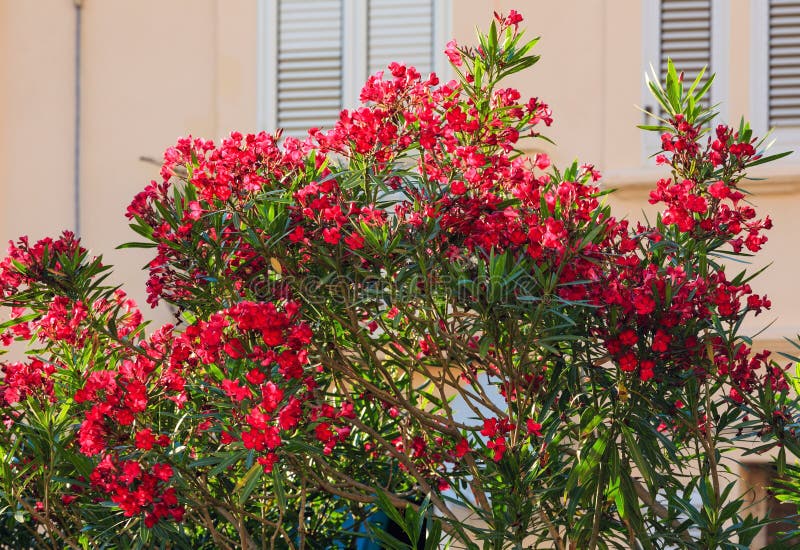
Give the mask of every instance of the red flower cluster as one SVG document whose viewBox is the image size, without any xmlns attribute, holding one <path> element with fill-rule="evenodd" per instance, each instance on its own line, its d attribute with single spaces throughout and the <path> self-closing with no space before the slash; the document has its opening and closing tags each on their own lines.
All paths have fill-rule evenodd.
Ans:
<svg viewBox="0 0 800 550">
<path fill-rule="evenodd" d="M 214 212 L 218 201 L 243 200 L 259 192 L 285 188 L 288 182 L 302 175 L 306 169 L 305 160 L 310 146 L 292 138 L 284 138 L 281 149 L 276 146 L 276 137 L 263 132 L 245 137 L 235 132 L 217 148 L 213 142 L 201 139 L 183 138 L 165 153 L 161 184 L 154 182 L 136 196 L 127 211 L 127 217 L 143 224 L 158 242 L 157 255 L 149 264 L 148 303 L 154 307 L 163 298 L 176 302 L 191 296 L 194 280 L 198 286 L 208 282 L 208 272 L 191 260 L 186 250 L 169 244 L 179 241 L 190 240 L 192 227 L 201 225 L 203 218 Z M 228 226 L 222 233 L 211 228 L 202 241 L 190 244 L 198 254 L 210 253 L 221 248 L 232 252 L 225 258 L 234 273 L 240 265 L 247 274 L 260 273 L 266 268 L 265 260 L 250 247 L 240 248 L 235 232 Z M 197 190 L 200 200 L 188 199 L 177 206 L 169 193 L 173 177 L 186 177 L 186 168 L 193 188 Z M 174 227 L 161 219 L 156 204 L 173 208 L 180 208 L 180 224 Z M 324 155 L 317 158 L 318 166 L 324 162 Z M 188 280 L 181 276 L 184 271 L 191 275 Z"/>
<path fill-rule="evenodd" d="M 507 418 L 501 418 L 498 422 L 498 418 L 486 418 L 483 423 L 483 428 L 480 432 L 480 434 L 490 439 L 486 444 L 486 448 L 493 452 L 493 459 L 496 463 L 501 460 L 507 449 L 507 443 L 506 435 L 517 427 Z"/>
<path fill-rule="evenodd" d="M 734 368 L 729 368 L 724 342 L 715 339 L 713 347 L 720 350 L 711 362 L 700 338 L 703 326 L 709 326 L 713 318 L 733 323 L 749 311 L 757 315 L 771 305 L 766 296 L 755 295 L 748 284 L 735 284 L 729 281 L 722 266 L 711 263 L 704 271 L 695 267 L 693 257 L 683 257 L 679 248 L 665 246 L 664 235 L 655 229 L 639 226 L 629 239 L 621 238 L 619 251 L 605 286 L 595 299 L 615 321 L 607 331 L 599 330 L 610 356 L 623 372 L 638 372 L 640 379 L 662 381 L 681 371 L 690 370 L 703 377 L 715 371 L 729 376 L 734 393 L 754 391 L 757 379 L 778 388 L 785 385 L 779 372 L 766 368 L 758 375 L 754 372 L 765 364 L 764 355 L 749 359 L 750 348 L 738 343 Z M 744 195 L 733 183 L 748 161 L 757 159 L 754 148 L 730 128 L 720 125 L 705 147 L 700 145 L 702 131 L 678 115 L 673 122 L 675 133 L 665 133 L 662 138 L 665 155 L 660 155 L 657 161 L 671 165 L 675 173 L 699 175 L 694 179 L 661 179 L 650 195 L 650 203 L 666 203 L 662 220 L 667 233 L 673 228 L 680 234 L 688 234 L 698 243 L 716 249 L 727 243 L 736 254 L 745 246 L 755 253 L 767 239 L 761 232 L 771 227 L 770 219 L 756 220 L 754 208 L 742 203 Z M 719 167 L 735 175 L 726 183 L 713 177 Z M 699 178 L 704 173 L 712 182 Z M 649 249 L 645 256 L 638 250 Z M 679 375 L 673 382 L 681 383 Z"/>
<path fill-rule="evenodd" d="M 176 489 L 167 485 L 173 475 L 173 468 L 167 464 L 156 463 L 149 467 L 136 460 L 122 460 L 112 454 L 105 454 L 90 476 L 91 486 L 109 495 L 111 501 L 118 505 L 126 517 L 130 517 L 145 512 L 144 522 L 146 526 L 151 528 L 163 518 L 181 522 L 185 513 L 185 508 L 179 504 Z"/>
<path fill-rule="evenodd" d="M 33 397 L 41 400 L 55 402 L 54 381 L 52 376 L 56 368 L 53 364 L 46 363 L 32 356 L 27 362 L 6 363 L 2 365 L 3 378 L 0 382 L 0 406 L 4 408 L 23 401 L 29 397 Z"/>
<path fill-rule="evenodd" d="M 389 218 L 379 199 L 368 201 L 344 191 L 328 167 L 330 155 L 372 165 L 377 172 L 404 158 L 416 157 L 417 169 L 434 186 L 427 190 L 418 180 L 387 176 L 385 183 L 409 200 L 396 202 L 394 213 L 398 231 L 414 232 L 437 222 L 442 227 L 441 246 L 458 250 L 520 249 L 536 257 L 549 252 L 561 253 L 573 225 L 590 221 L 597 188 L 580 184 L 585 175 L 577 175 L 574 181 L 551 184 L 548 175 L 534 176 L 525 159 L 513 159 L 515 145 L 521 135 L 532 134 L 537 123 L 551 124 L 549 107 L 536 99 L 521 104 L 518 90 L 498 88 L 491 97 L 495 118 L 485 122 L 473 97 L 464 97 L 460 83 L 440 84 L 435 74 L 424 80 L 414 68 L 392 63 L 389 68 L 391 78 L 384 79 L 381 73 L 369 78 L 360 97 L 368 104 L 353 111 L 343 111 L 337 124 L 327 133 L 312 129 L 305 143 L 287 137 L 279 147 L 274 136 L 233 134 L 218 147 L 208 141 L 184 138 L 166 152 L 161 184 L 152 184 L 134 200 L 127 212 L 157 244 L 157 256 L 150 262 L 149 302 L 154 305 L 161 298 L 180 304 L 191 298 L 194 286 L 215 278 L 203 265 L 187 258 L 188 246 L 196 256 L 222 252 L 226 276 L 238 279 L 244 296 L 252 277 L 269 269 L 266 260 L 240 232 L 235 215 L 212 227 L 221 209 L 239 210 L 256 193 L 279 193 L 290 200 L 291 223 L 287 231 L 293 257 L 303 257 L 311 244 L 342 248 L 358 262 L 369 259 L 364 227 L 385 227 Z M 199 196 L 176 205 L 168 194 L 169 180 L 177 174 L 187 176 Z M 155 203 L 181 211 L 181 225 L 167 224 L 159 215 Z M 502 28 L 518 26 L 519 16 L 512 14 L 500 21 Z M 550 211 L 541 213 L 539 199 L 546 195 Z M 505 206 L 509 199 L 525 202 L 524 208 Z M 541 169 L 550 164 L 543 155 L 536 163 Z M 482 144 L 488 144 L 494 150 L 489 155 Z"/>
<path fill-rule="evenodd" d="M 183 378 L 189 372 L 204 372 L 204 366 L 214 364 L 222 368 L 221 379 L 206 378 L 206 383 L 217 387 L 231 401 L 230 416 L 218 428 L 221 442 L 229 446 L 238 441 L 247 449 L 253 449 L 260 454 L 258 460 L 269 472 L 278 458 L 276 452 L 283 443 L 283 437 L 292 437 L 311 424 L 314 439 L 323 445 L 323 452 L 328 455 L 338 443 L 344 441 L 351 432 L 346 419 L 353 417 L 353 409 L 344 401 L 337 409 L 317 399 L 317 369 L 308 369 L 307 348 L 313 336 L 308 325 L 297 321 L 300 306 L 289 301 L 280 312 L 273 303 L 260 303 L 243 301 L 219 313 L 211 315 L 207 321 L 198 321 L 174 339 L 169 367 L 165 369 L 167 387 L 181 391 L 180 403 L 188 399 Z M 212 437 L 210 422 L 205 424 L 203 431 Z"/>
<path fill-rule="evenodd" d="M 105 493 L 129 516 L 144 512 L 148 527 L 165 517 L 180 521 L 184 512 L 174 488 L 169 486 L 173 473 L 169 465 L 158 463 L 148 466 L 151 454 L 171 446 L 171 437 L 154 429 L 152 413 L 166 398 L 181 408 L 188 402 L 202 403 L 207 395 L 192 393 L 198 384 L 217 388 L 232 401 L 232 416 L 215 430 L 228 445 L 239 444 L 262 453 L 258 461 L 270 470 L 283 437 L 291 436 L 308 423 L 316 424 L 314 435 L 327 454 L 351 432 L 345 421 L 353 415 L 352 407 L 335 408 L 315 400 L 315 370 L 308 370 L 307 348 L 312 335 L 309 326 L 297 321 L 299 305 L 288 301 L 280 311 L 273 303 L 242 302 L 197 321 L 178 334 L 170 324 L 145 338 L 141 331 L 142 315 L 122 291 L 114 291 L 90 303 L 60 295 L 49 296 L 42 302 L 16 308 L 12 313 L 18 321 L 3 337 L 5 343 L 34 336 L 46 345 L 78 350 L 86 345 L 90 334 L 97 336 L 97 324 L 107 327 L 106 351 L 114 354 L 94 359 L 72 399 L 84 411 L 76 440 L 82 454 L 100 459 L 91 477 L 91 487 Z M 86 254 L 70 234 L 58 241 L 44 240 L 31 246 L 22 238 L 0 268 L 5 297 L 10 301 L 34 289 L 47 289 L 48 277 L 68 276 L 58 258 Z M 32 396 L 53 401 L 55 366 L 37 359 L 3 365 L 2 404 L 8 408 Z M 207 423 L 196 435 L 208 438 L 214 425 Z M 209 365 L 215 365 L 222 377 L 209 377 Z M 71 501 L 79 496 L 67 495 Z"/>
<path fill-rule="evenodd" d="M 709 138 L 707 146 L 702 149 L 699 143 L 700 128 L 690 125 L 678 115 L 673 123 L 676 129 L 676 134 L 665 133 L 662 137 L 664 150 L 672 155 L 669 159 L 661 154 L 659 162 L 672 165 L 679 169 L 692 166 L 697 174 L 715 174 L 716 168 L 723 167 L 735 174 L 727 183 L 721 180 L 699 182 L 692 179 L 684 179 L 680 182 L 662 178 L 650 195 L 650 204 L 665 203 L 667 207 L 662 221 L 668 225 L 674 225 L 682 232 L 691 233 L 698 238 L 716 237 L 728 242 L 737 253 L 745 247 L 752 252 L 757 252 L 768 239 L 761 232 L 773 227 L 769 216 L 762 220 L 756 219 L 755 209 L 743 203 L 745 195 L 732 184 L 748 162 L 759 159 L 752 144 L 748 142 L 742 142 L 739 134 L 728 126 L 720 125 L 716 128 L 716 139 Z"/>
</svg>

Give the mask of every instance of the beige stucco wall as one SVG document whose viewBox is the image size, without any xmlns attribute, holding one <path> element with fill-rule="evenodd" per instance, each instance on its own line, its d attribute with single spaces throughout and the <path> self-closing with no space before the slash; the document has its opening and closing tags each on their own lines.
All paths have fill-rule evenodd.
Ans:
<svg viewBox="0 0 800 550">
<path fill-rule="evenodd" d="M 129 292 L 144 304 L 144 275 L 139 271 L 148 254 L 134 250 L 116 251 L 115 246 L 134 238 L 123 215 L 132 197 L 157 175 L 158 168 L 139 157 L 160 158 L 163 150 L 185 134 L 216 138 L 234 129 L 255 131 L 256 90 L 256 0 L 136 0 L 84 0 L 82 4 L 80 227 L 85 245 L 117 266 L 117 281 L 128 283 Z M 4 242 L 23 233 L 36 238 L 74 226 L 73 173 L 74 165 L 75 37 L 76 11 L 72 0 L 0 1 L 0 220 L 0 239 Z"/>
<path fill-rule="evenodd" d="M 73 213 L 65 204 L 72 204 L 73 128 L 72 42 L 74 31 L 71 17 L 74 9 L 71 2 L 52 2 L 47 6 L 32 2 L 18 2 L 3 0 L 0 4 L 0 202 L 0 228 L 4 242 L 23 227 L 33 235 L 42 236 L 53 228 L 71 225 Z"/>
</svg>

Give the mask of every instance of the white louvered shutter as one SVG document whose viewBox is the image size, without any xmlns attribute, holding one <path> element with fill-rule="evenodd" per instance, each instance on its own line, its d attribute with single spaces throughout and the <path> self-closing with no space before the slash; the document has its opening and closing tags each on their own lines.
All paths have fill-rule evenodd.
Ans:
<svg viewBox="0 0 800 550">
<path fill-rule="evenodd" d="M 770 0 L 769 11 L 769 101 L 768 110 L 769 126 L 778 128 L 785 127 L 800 126 L 800 1 Z"/>
<path fill-rule="evenodd" d="M 285 130 L 285 135 L 303 137 L 310 127 L 331 128 L 338 118 L 342 105 L 342 67 L 343 49 L 342 0 L 279 0 L 277 79 L 277 126 Z"/>
<path fill-rule="evenodd" d="M 433 0 L 405 0 L 401 2 L 394 0 L 368 0 L 368 33 L 367 70 L 370 75 L 380 70 L 386 70 L 389 63 L 395 61 L 416 67 L 424 77 L 433 70 L 433 53 L 434 15 Z"/>
<path fill-rule="evenodd" d="M 663 81 L 666 74 L 668 58 L 672 60 L 677 71 L 684 73 L 684 83 L 691 84 L 705 66 L 707 68 L 701 85 L 707 81 L 714 69 L 711 65 L 712 55 L 712 9 L 711 0 L 662 0 L 660 8 L 660 73 Z M 707 105 L 709 95 L 706 95 L 705 101 Z"/>
</svg>

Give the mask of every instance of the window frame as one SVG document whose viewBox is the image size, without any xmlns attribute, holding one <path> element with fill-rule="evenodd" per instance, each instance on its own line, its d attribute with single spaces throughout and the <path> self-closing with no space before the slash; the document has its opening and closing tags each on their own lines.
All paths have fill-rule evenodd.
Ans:
<svg viewBox="0 0 800 550">
<path fill-rule="evenodd" d="M 711 70 L 717 72 L 710 93 L 711 103 L 716 105 L 720 114 L 719 121 L 727 121 L 727 102 L 729 95 L 728 65 L 729 61 L 730 28 L 731 22 L 729 0 L 710 0 L 711 4 Z M 642 67 L 644 71 L 642 82 L 642 108 L 649 110 L 655 109 L 655 102 L 647 85 L 647 78 L 652 78 L 653 69 L 660 76 L 661 44 L 661 0 L 642 0 Z M 660 150 L 660 137 L 654 132 L 643 132 L 642 145 L 642 160 L 645 165 L 650 165 L 650 158 Z M 643 113 L 643 124 L 652 124 L 652 119 Z"/>
<path fill-rule="evenodd" d="M 764 136 L 769 129 L 769 53 L 770 49 L 769 40 L 769 14 L 770 0 L 750 2 L 750 66 L 749 113 L 750 123 L 755 135 Z M 780 151 L 789 150 L 798 150 L 800 146 L 800 126 L 775 128 L 770 136 L 780 147 Z M 791 155 L 784 159 L 778 160 L 778 164 L 789 162 L 797 163 L 797 159 L 791 160 L 796 155 Z"/>
<path fill-rule="evenodd" d="M 279 0 L 257 0 L 257 96 L 256 123 L 259 129 L 271 131 L 277 130 L 278 109 L 277 83 L 278 71 L 278 32 Z M 342 21 L 343 27 L 342 58 L 342 96 L 343 108 L 358 107 L 360 91 L 367 78 L 368 49 L 368 0 L 342 0 Z M 452 77 L 452 71 L 443 52 L 450 37 L 452 21 L 452 0 L 431 0 L 433 4 L 433 69 L 442 81 Z"/>
</svg>

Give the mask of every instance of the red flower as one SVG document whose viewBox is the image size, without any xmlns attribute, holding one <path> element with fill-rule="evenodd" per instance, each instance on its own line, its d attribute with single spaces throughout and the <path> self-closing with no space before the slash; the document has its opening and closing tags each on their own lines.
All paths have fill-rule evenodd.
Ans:
<svg viewBox="0 0 800 550">
<path fill-rule="evenodd" d="M 326 442 L 330 440 L 333 436 L 333 432 L 330 427 L 331 426 L 327 423 L 324 422 L 319 424 L 315 427 L 315 436 L 318 440 L 322 442 Z"/>
<path fill-rule="evenodd" d="M 302 226 L 296 226 L 294 230 L 289 233 L 289 240 L 293 243 L 297 243 L 303 241 L 305 237 L 304 230 Z"/>
<path fill-rule="evenodd" d="M 322 230 L 324 240 L 326 243 L 334 245 L 338 244 L 341 239 L 341 235 L 338 228 L 327 228 Z"/>
<path fill-rule="evenodd" d="M 134 381 L 129 383 L 125 389 L 125 405 L 134 413 L 140 413 L 146 410 L 147 404 L 148 402 L 146 386 L 140 381 Z"/>
<path fill-rule="evenodd" d="M 654 377 L 654 373 L 655 363 L 651 360 L 642 360 L 640 364 L 640 370 L 639 377 L 642 382 L 646 382 Z"/>
<path fill-rule="evenodd" d="M 541 433 L 542 425 L 536 422 L 531 419 L 527 419 L 526 422 L 527 428 L 529 435 L 534 435 L 538 437 L 542 437 L 542 431 Z"/>
<path fill-rule="evenodd" d="M 636 357 L 633 353 L 629 352 L 622 356 L 619 360 L 619 366 L 622 371 L 627 372 L 631 372 L 635 370 L 638 365 L 638 361 Z"/>
<path fill-rule="evenodd" d="M 344 239 L 347 246 L 352 250 L 358 250 L 363 248 L 365 243 L 364 238 L 360 235 L 356 233 L 352 233 Z"/>
<path fill-rule="evenodd" d="M 135 446 L 139 449 L 147 451 L 152 449 L 155 443 L 156 443 L 156 439 L 152 432 L 151 428 L 146 428 L 141 430 L 136 434 L 135 439 Z"/>
<path fill-rule="evenodd" d="M 461 66 L 463 62 L 462 59 L 461 54 L 458 50 L 458 46 L 456 40 L 454 39 L 447 43 L 445 53 L 452 64 L 457 67 Z"/>
<path fill-rule="evenodd" d="M 637 291 L 634 295 L 634 299 L 633 304 L 636 311 L 639 315 L 647 315 L 651 313 L 655 310 L 656 303 L 652 296 L 647 291 Z"/>
<path fill-rule="evenodd" d="M 235 402 L 239 402 L 252 397 L 252 391 L 247 387 L 242 387 L 238 380 L 222 379 L 221 387 L 226 394 Z"/>
<path fill-rule="evenodd" d="M 489 418 L 484 420 L 484 426 L 480 433 L 487 437 L 494 437 L 498 432 L 498 420 L 495 418 Z"/>
<path fill-rule="evenodd" d="M 496 462 L 500 461 L 506 451 L 506 441 L 504 437 L 499 437 L 494 440 L 488 442 L 486 447 L 493 451 L 493 460 Z"/>
<path fill-rule="evenodd" d="M 274 465 L 278 460 L 277 455 L 273 453 L 269 453 L 264 456 L 257 457 L 257 462 L 262 465 L 263 469 L 265 473 L 271 473 L 273 469 Z"/>
<path fill-rule="evenodd" d="M 619 334 L 619 341 L 624 345 L 629 347 L 635 345 L 638 340 L 638 336 L 637 336 L 635 331 L 628 329 Z"/>
<path fill-rule="evenodd" d="M 266 412 L 270 413 L 277 409 L 277 408 L 282 401 L 285 393 L 273 382 L 269 380 L 262 388 L 262 398 L 261 406 Z"/>
<path fill-rule="evenodd" d="M 279 412 L 279 425 L 282 430 L 290 430 L 297 426 L 301 415 L 300 401 L 293 397 L 291 397 L 288 404 Z"/>
<path fill-rule="evenodd" d="M 724 199 L 728 197 L 730 193 L 730 189 L 723 181 L 718 181 L 708 186 L 708 191 L 711 196 L 717 199 Z"/>
<path fill-rule="evenodd" d="M 171 466 L 167 464 L 155 464 L 152 469 L 153 475 L 162 481 L 167 482 L 173 475 L 173 470 Z"/>
<path fill-rule="evenodd" d="M 468 442 L 466 438 L 462 438 L 457 444 L 454 450 L 454 454 L 456 458 L 461 458 L 467 453 L 471 450 Z"/>
<path fill-rule="evenodd" d="M 669 344 L 672 338 L 669 334 L 660 329 L 656 331 L 653 339 L 652 350 L 656 352 L 666 352 Z"/>
<path fill-rule="evenodd" d="M 133 461 L 126 461 L 122 463 L 122 473 L 119 477 L 122 481 L 129 485 L 140 478 L 142 471 L 141 466 L 139 462 Z"/>
</svg>

